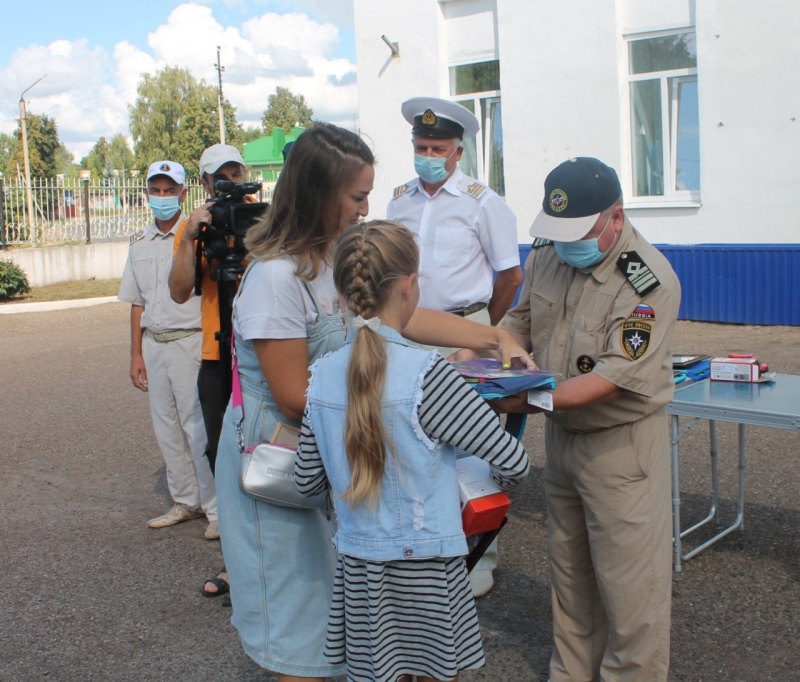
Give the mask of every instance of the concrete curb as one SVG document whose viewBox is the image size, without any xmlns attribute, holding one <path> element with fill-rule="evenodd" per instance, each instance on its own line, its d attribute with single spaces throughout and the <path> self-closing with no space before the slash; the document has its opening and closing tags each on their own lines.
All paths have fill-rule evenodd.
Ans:
<svg viewBox="0 0 800 682">
<path fill-rule="evenodd" d="M 38 302 L 0 305 L 0 314 L 7 314 L 31 312 L 44 312 L 65 309 L 91 306 L 118 301 L 117 296 L 111 296 L 107 297 L 100 297 L 70 300 L 46 302 Z"/>
</svg>

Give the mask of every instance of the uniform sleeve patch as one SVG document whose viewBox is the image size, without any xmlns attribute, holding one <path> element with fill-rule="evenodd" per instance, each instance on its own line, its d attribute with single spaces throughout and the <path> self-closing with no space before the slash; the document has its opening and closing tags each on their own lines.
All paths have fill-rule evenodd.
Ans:
<svg viewBox="0 0 800 682">
<path fill-rule="evenodd" d="M 652 325 L 642 320 L 635 320 L 630 318 L 623 323 L 621 333 L 621 343 L 623 351 L 630 360 L 636 360 L 644 356 L 648 350 L 651 337 Z"/>
<path fill-rule="evenodd" d="M 637 293 L 642 297 L 659 286 L 660 282 L 652 271 L 635 251 L 629 251 L 621 254 L 617 262 L 617 266 Z"/>
<path fill-rule="evenodd" d="M 640 303 L 629 316 L 630 318 L 645 319 L 655 320 L 656 318 L 655 312 L 652 307 L 644 304 Z"/>
</svg>

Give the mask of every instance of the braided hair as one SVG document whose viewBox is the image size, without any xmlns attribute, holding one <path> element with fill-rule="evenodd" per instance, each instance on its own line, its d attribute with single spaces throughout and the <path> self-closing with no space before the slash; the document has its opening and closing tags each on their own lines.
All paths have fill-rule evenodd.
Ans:
<svg viewBox="0 0 800 682">
<path fill-rule="evenodd" d="M 353 507 L 364 501 L 371 506 L 379 501 L 382 477 L 387 454 L 381 407 L 386 378 L 387 350 L 383 337 L 365 325 L 356 332 L 347 374 L 348 400 L 345 429 L 345 449 L 351 472 L 351 483 L 342 498 Z M 365 319 L 374 318 L 387 302 L 393 283 L 398 279 L 418 272 L 419 250 L 413 234 L 399 222 L 377 220 L 357 225 L 345 232 L 339 241 L 334 259 L 334 281 L 349 310 Z"/>
</svg>

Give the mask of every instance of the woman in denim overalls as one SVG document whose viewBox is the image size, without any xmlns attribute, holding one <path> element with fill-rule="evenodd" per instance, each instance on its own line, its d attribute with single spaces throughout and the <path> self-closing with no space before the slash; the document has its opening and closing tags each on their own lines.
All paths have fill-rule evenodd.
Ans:
<svg viewBox="0 0 800 682">
<path fill-rule="evenodd" d="M 345 329 L 330 267 L 332 247 L 341 233 L 368 213 L 368 197 L 374 181 L 374 155 L 355 133 L 319 122 L 299 136 L 287 158 L 268 212 L 245 236 L 252 264 L 234 302 L 234 330 L 243 398 L 245 446 L 271 439 L 278 421 L 299 427 L 305 406 L 310 362 L 344 344 Z M 333 530 L 326 508 L 307 511 L 271 505 L 243 495 L 238 486 L 239 449 L 235 423 L 229 403 L 218 448 L 216 479 L 222 547 L 230 581 L 234 623 L 247 654 L 263 667 L 278 673 L 279 682 L 319 680 L 345 672 L 343 666 L 326 663 L 324 649 L 336 558 L 331 542 Z M 445 313 L 418 309 L 403 334 L 420 343 L 501 350 L 504 359 L 527 356 L 508 333 Z"/>
</svg>

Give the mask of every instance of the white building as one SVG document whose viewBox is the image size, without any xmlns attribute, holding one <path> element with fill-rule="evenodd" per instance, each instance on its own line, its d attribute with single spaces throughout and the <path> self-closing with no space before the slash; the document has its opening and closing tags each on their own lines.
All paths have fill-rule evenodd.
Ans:
<svg viewBox="0 0 800 682">
<path fill-rule="evenodd" d="M 668 254 L 685 287 L 681 317 L 736 322 L 800 324 L 800 239 L 800 40 L 800 3 L 783 0 L 471 0 L 354 0 L 361 133 L 373 143 L 379 162 L 371 216 L 383 216 L 392 188 L 414 176 L 410 128 L 399 112 L 402 100 L 423 94 L 450 98 L 473 108 L 483 128 L 461 167 L 503 194 L 517 216 L 520 245 L 529 244 L 528 227 L 541 206 L 544 176 L 559 163 L 573 156 L 596 156 L 617 169 L 622 182 L 627 213 L 635 226 Z M 739 315 L 739 305 L 762 308 L 761 316 Z M 775 310 L 763 311 L 766 296 Z M 396 56 L 387 43 L 396 43 Z"/>
</svg>

